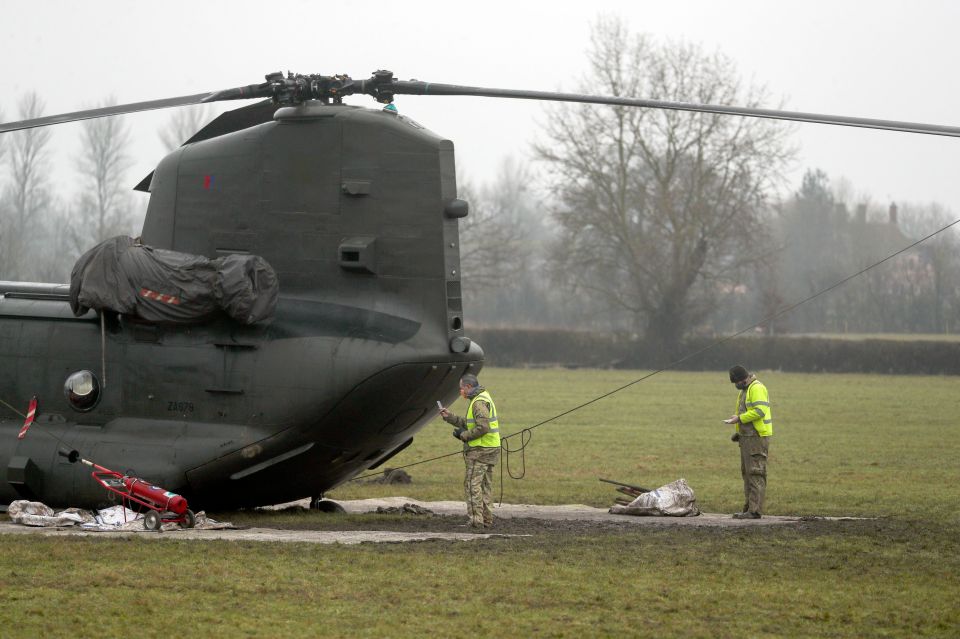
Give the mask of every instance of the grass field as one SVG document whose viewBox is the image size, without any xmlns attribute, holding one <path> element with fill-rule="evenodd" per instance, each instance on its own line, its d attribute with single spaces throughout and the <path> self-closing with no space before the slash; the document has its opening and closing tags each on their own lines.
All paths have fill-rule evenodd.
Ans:
<svg viewBox="0 0 960 639">
<path fill-rule="evenodd" d="M 772 443 L 766 511 L 770 514 L 880 516 L 957 518 L 960 514 L 960 377 L 783 374 L 759 372 L 773 402 L 775 435 Z M 732 512 L 743 504 L 737 446 L 728 440 L 733 428 L 720 422 L 734 412 L 736 392 L 723 373 L 661 373 L 567 416 L 534 429 L 526 454 L 526 474 L 521 481 L 504 481 L 504 501 L 519 503 L 582 503 L 601 507 L 611 504 L 613 489 L 596 478 L 605 477 L 642 485 L 661 485 L 683 476 L 696 491 L 703 511 Z M 503 432 L 513 434 L 644 376 L 637 371 L 491 369 L 481 376 L 497 403 Z M 407 469 L 415 483 L 403 489 L 408 496 L 427 500 L 460 498 L 463 461 L 458 456 Z M 458 449 L 447 425 L 438 420 L 419 435 L 412 446 L 385 465 L 396 467 Z M 332 498 L 350 499 L 396 494 L 397 488 L 353 482 L 333 492 Z M 515 475 L 522 467 L 520 454 L 513 454 L 510 463 Z M 520 445 L 519 434 L 508 441 L 512 449 Z M 937 498 L 918 497 L 936 491 Z"/>
<path fill-rule="evenodd" d="M 97 539 L 45 539 L 0 535 L 0 626 L 3 636 L 56 636 L 129 633 L 146 636 L 191 632 L 209 636 L 278 636 L 409 637 L 431 636 L 654 637 L 953 637 L 960 636 L 960 472 L 960 378 L 760 373 L 774 404 L 775 433 L 771 448 L 767 510 L 769 514 L 858 516 L 872 519 L 731 530 L 646 528 L 621 531 L 602 530 L 483 541 L 351 546 Z M 742 502 L 738 454 L 721 419 L 731 414 L 736 394 L 722 373 L 664 373 L 532 431 L 523 479 L 504 481 L 504 502 L 610 504 L 615 494 L 598 476 L 649 485 L 686 477 L 707 512 L 734 512 Z M 480 375 L 496 399 L 504 433 L 516 432 L 641 377 L 642 371 L 489 370 Z M 336 500 L 401 494 L 421 500 L 460 499 L 463 460 L 456 456 L 407 469 L 415 483 L 400 487 L 352 481 L 328 495 Z M 387 464 L 396 467 L 458 449 L 445 423 L 429 425 L 408 450 Z M 408 517 L 298 515 L 296 525 L 319 528 L 417 526 Z M 238 523 L 289 525 L 290 515 L 219 514 Z M 510 468 L 520 470 L 520 454 L 513 454 Z"/>
</svg>

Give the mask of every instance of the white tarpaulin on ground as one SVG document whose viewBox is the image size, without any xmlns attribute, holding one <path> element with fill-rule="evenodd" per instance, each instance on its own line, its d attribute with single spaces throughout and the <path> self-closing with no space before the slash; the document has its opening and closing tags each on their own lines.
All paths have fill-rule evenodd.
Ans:
<svg viewBox="0 0 960 639">
<path fill-rule="evenodd" d="M 88 518 L 92 519 L 88 514 L 86 519 L 83 512 L 73 509 L 56 512 L 51 508 L 40 502 L 35 502 L 24 500 L 16 500 L 9 505 L 7 513 L 12 522 L 29 526 L 42 527 L 48 527 L 71 526 L 81 524 Z"/>
<path fill-rule="evenodd" d="M 8 506 L 8 515 L 13 523 L 37 527 L 51 527 L 80 526 L 83 530 L 104 531 L 139 531 L 146 530 L 143 523 L 144 515 L 119 505 L 99 510 L 94 512 L 73 508 L 55 512 L 52 508 L 40 502 L 33 502 L 25 500 L 16 500 Z M 195 514 L 195 529 L 230 529 L 235 527 L 227 522 L 221 522 L 208 518 L 203 510 Z M 165 523 L 162 530 L 176 530 L 181 527 L 176 523 Z"/>
<path fill-rule="evenodd" d="M 700 512 L 694 492 L 682 477 L 671 483 L 649 492 L 643 493 L 627 505 L 615 505 L 609 509 L 609 513 L 616 514 L 647 516 L 671 516 L 675 517 L 698 516 Z"/>
<path fill-rule="evenodd" d="M 117 505 L 109 508 L 99 510 L 93 515 L 94 520 L 90 522 L 86 522 L 80 526 L 88 530 L 110 530 L 144 528 L 143 519 L 143 515 L 121 505 Z"/>
</svg>

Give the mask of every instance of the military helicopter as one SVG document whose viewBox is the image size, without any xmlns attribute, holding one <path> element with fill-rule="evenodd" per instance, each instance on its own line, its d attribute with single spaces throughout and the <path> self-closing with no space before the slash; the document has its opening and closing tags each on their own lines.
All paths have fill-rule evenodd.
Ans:
<svg viewBox="0 0 960 639">
<path fill-rule="evenodd" d="M 484 351 L 465 334 L 460 272 L 458 221 L 469 214 L 469 204 L 457 197 L 453 144 L 390 108 L 395 95 L 483 96 L 657 108 L 960 136 L 960 128 L 795 112 L 605 96 L 476 87 L 397 80 L 390 71 L 376 71 L 369 79 L 355 80 L 346 75 L 269 74 L 263 83 L 214 92 L 89 110 L 0 125 L 0 133 L 79 120 L 226 100 L 261 99 L 256 103 L 222 114 L 167 157 L 135 188 L 151 193 L 141 238 L 144 245 L 198 256 L 257 255 L 271 264 L 279 280 L 279 300 L 272 320 L 245 324 L 222 314 L 192 323 L 151 322 L 101 308 L 72 313 L 68 284 L 0 282 L 0 398 L 11 405 L 0 408 L 0 505 L 22 498 L 58 505 L 97 507 L 105 501 L 104 491 L 63 451 L 77 451 L 98 463 L 149 479 L 203 508 L 251 507 L 311 497 L 313 506 L 323 507 L 323 493 L 385 462 L 411 444 L 416 433 L 435 417 L 437 400 L 447 405 L 456 397 L 460 375 L 482 368 Z M 21 440 L 22 414 L 33 396 L 38 402 L 33 430 Z M 363 93 L 388 107 L 375 109 L 344 105 L 343 97 Z"/>
</svg>

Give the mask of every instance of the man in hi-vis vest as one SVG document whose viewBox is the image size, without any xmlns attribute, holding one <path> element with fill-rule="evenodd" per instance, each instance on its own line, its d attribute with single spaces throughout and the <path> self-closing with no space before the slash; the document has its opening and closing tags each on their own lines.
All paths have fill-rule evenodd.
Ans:
<svg viewBox="0 0 960 639">
<path fill-rule="evenodd" d="M 460 380 L 460 395 L 469 402 L 465 419 L 453 414 L 446 408 L 440 407 L 440 414 L 446 422 L 455 426 L 453 436 L 464 443 L 464 456 L 466 468 L 464 485 L 468 517 L 472 527 L 489 528 L 493 526 L 492 501 L 492 483 L 493 469 L 500 457 L 500 437 L 498 417 L 495 405 L 489 393 L 481 386 L 475 374 L 464 374 Z"/>
<path fill-rule="evenodd" d="M 766 387 L 742 366 L 738 365 L 729 369 L 729 379 L 739 391 L 735 414 L 723 422 L 736 425 L 736 431 L 732 437 L 733 441 L 739 442 L 745 501 L 743 511 L 732 515 L 736 519 L 761 519 L 765 494 L 769 445 L 773 430 L 771 405 Z"/>
</svg>

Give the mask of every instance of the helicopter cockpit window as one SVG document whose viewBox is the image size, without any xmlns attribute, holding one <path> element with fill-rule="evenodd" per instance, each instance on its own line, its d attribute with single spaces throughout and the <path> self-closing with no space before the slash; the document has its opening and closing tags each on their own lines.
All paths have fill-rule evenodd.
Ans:
<svg viewBox="0 0 960 639">
<path fill-rule="evenodd" d="M 91 371 L 83 370 L 71 374 L 66 380 L 64 386 L 64 393 L 72 408 L 80 412 L 88 411 L 95 407 L 100 399 L 101 389 L 98 379 Z"/>
</svg>

